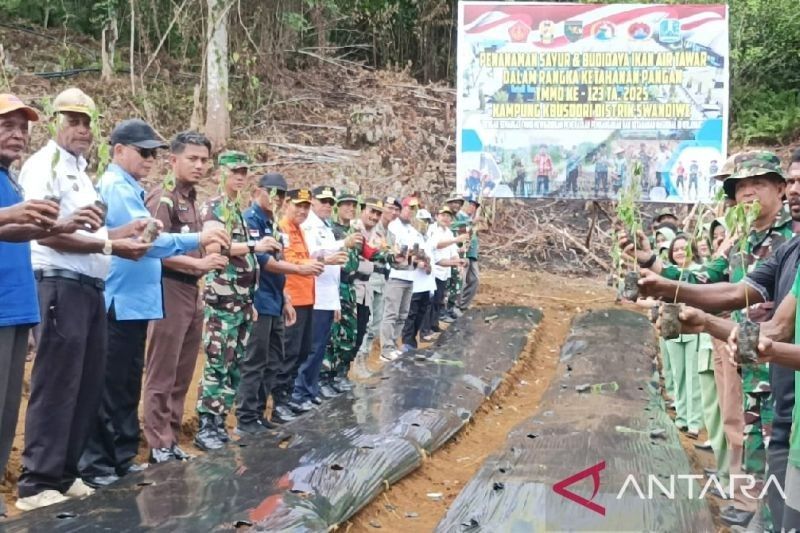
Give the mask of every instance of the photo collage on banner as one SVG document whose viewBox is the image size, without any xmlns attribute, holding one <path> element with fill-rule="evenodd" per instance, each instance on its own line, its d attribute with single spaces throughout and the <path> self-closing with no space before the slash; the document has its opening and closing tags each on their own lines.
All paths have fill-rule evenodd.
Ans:
<svg viewBox="0 0 800 533">
<path fill-rule="evenodd" d="M 728 10 L 726 5 L 677 5 L 631 4 L 610 5 L 485 2 L 459 4 L 458 51 L 458 191 L 478 197 L 616 199 L 622 189 L 634 184 L 640 188 L 642 201 L 691 202 L 714 199 L 719 185 L 712 177 L 722 166 L 726 156 L 729 94 Z"/>
</svg>

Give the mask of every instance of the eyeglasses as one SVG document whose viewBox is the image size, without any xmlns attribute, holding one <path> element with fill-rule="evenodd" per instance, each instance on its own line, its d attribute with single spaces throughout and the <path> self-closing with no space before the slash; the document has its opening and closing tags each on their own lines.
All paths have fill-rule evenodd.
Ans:
<svg viewBox="0 0 800 533">
<path fill-rule="evenodd" d="M 133 149 L 138 152 L 138 153 L 143 159 L 156 158 L 157 154 L 157 148 L 144 148 L 132 145 L 128 146 Z"/>
<path fill-rule="evenodd" d="M 335 200 L 327 198 L 323 199 L 320 199 L 319 202 L 327 205 L 332 206 L 335 204 Z"/>
</svg>

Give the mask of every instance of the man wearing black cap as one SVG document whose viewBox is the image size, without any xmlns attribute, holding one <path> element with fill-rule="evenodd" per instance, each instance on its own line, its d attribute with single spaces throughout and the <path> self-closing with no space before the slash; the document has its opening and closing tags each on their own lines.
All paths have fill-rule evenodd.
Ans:
<svg viewBox="0 0 800 533">
<path fill-rule="evenodd" d="M 161 259 L 183 254 L 211 244 L 229 245 L 230 239 L 224 230 L 212 229 L 199 233 L 165 233 L 157 236 L 149 253 L 137 262 L 113 256 L 105 287 L 105 303 L 108 314 L 108 337 L 103 402 L 92 433 L 82 455 L 79 466 L 84 481 L 95 487 L 109 485 L 128 473 L 142 469 L 133 462 L 138 452 L 139 432 L 138 412 L 148 323 L 164 317 L 161 277 Z M 119 123 L 111 133 L 112 161 L 99 183 L 99 190 L 108 207 L 106 222 L 110 231 L 138 219 L 147 219 L 151 217 L 145 203 L 145 192 L 140 183 L 151 171 L 158 149 L 165 146 L 150 126 L 142 120 L 132 119 Z"/>
<path fill-rule="evenodd" d="M 260 270 L 258 288 L 255 295 L 255 305 L 258 315 L 246 347 L 246 354 L 240 365 L 241 379 L 236 399 L 237 433 L 241 435 L 261 435 L 274 425 L 264 417 L 268 397 L 271 395 L 274 383 L 285 357 L 284 344 L 285 326 L 292 326 L 297 317 L 289 295 L 284 291 L 287 274 L 310 277 L 318 275 L 323 271 L 323 264 L 315 261 L 304 264 L 292 263 L 284 260 L 282 252 L 257 254 Z M 276 228 L 276 213 L 280 212 L 286 197 L 288 185 L 283 175 L 269 172 L 260 178 L 251 207 L 243 214 L 252 240 L 259 240 L 267 236 L 275 238 L 283 244 L 284 238 Z M 295 417 L 289 410 L 284 409 L 276 413 L 282 422 Z"/>
<path fill-rule="evenodd" d="M 149 326 L 143 400 L 143 421 L 144 433 L 150 449 L 150 461 L 154 463 L 177 459 L 184 460 L 190 458 L 178 445 L 186 395 L 192 379 L 202 338 L 204 307 L 201 302 L 198 281 L 207 272 L 225 267 L 229 259 L 216 252 L 202 257 L 198 250 L 184 255 L 162 259 L 162 284 L 164 296 L 165 316 L 163 320 L 152 321 Z M 196 233 L 202 231 L 202 222 L 196 201 L 197 195 L 195 187 L 208 174 L 211 142 L 200 133 L 187 131 L 176 134 L 170 145 L 170 165 L 175 181 L 165 180 L 164 184 L 151 190 L 145 200 L 152 215 L 162 223 L 166 231 L 172 233 Z"/>
</svg>

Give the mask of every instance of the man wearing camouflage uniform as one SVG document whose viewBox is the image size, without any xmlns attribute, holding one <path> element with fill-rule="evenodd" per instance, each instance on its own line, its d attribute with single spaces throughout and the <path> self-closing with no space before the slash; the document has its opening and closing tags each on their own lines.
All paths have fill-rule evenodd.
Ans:
<svg viewBox="0 0 800 533">
<path fill-rule="evenodd" d="M 461 313 L 457 306 L 458 300 L 463 286 L 461 271 L 459 267 L 453 266 L 451 269 L 451 274 L 447 282 L 447 296 L 443 312 L 440 318 L 443 322 L 452 323 L 459 317 Z M 464 197 L 456 194 L 450 197 L 446 201 L 447 207 L 455 214 L 459 213 L 464 204 Z M 450 228 L 454 234 L 466 233 L 470 225 L 462 220 L 454 220 Z M 465 249 L 461 243 L 457 245 L 459 257 L 464 258 Z"/>
<path fill-rule="evenodd" d="M 210 271 L 205 277 L 205 332 L 203 340 L 206 356 L 198 399 L 197 409 L 200 420 L 200 428 L 194 442 L 197 447 L 205 451 L 221 448 L 230 439 L 225 427 L 226 417 L 232 406 L 240 379 L 239 362 L 245 354 L 245 348 L 253 323 L 253 300 L 258 271 L 255 253 L 275 252 L 281 248 L 272 237 L 266 237 L 256 243 L 249 240 L 249 233 L 240 209 L 239 195 L 246 185 L 250 161 L 245 153 L 228 151 L 219 156 L 218 163 L 221 168 L 220 195 L 204 204 L 201 215 L 205 228 L 224 227 L 231 236 L 231 247 L 225 250 L 209 248 L 209 252 L 221 252 L 231 258 L 223 269 Z"/>
<path fill-rule="evenodd" d="M 339 321 L 333 324 L 330 337 L 323 360 L 320 382 L 320 395 L 325 398 L 332 398 L 343 392 L 352 390 L 352 384 L 346 377 L 356 350 L 357 314 L 356 296 L 354 282 L 359 265 L 360 247 L 354 247 L 347 250 L 348 259 L 341 269 L 339 287 L 339 292 L 341 307 Z M 356 212 L 357 196 L 347 191 L 341 191 L 337 199 L 338 219 L 331 224 L 334 237 L 337 241 L 343 241 L 355 232 L 350 223 L 355 219 Z"/>
<path fill-rule="evenodd" d="M 793 225 L 790 211 L 782 204 L 786 179 L 776 155 L 766 151 L 742 152 L 733 157 L 733 167 L 730 176 L 723 175 L 723 188 L 728 198 L 740 203 L 760 202 L 761 210 L 747 238 L 743 258 L 736 243 L 727 257 L 710 262 L 693 279 L 690 275 L 689 283 L 713 283 L 725 280 L 726 276 L 733 283 L 739 282 L 769 258 L 780 245 L 793 237 Z M 771 442 L 774 413 L 769 364 L 763 364 L 742 366 L 742 385 L 744 400 L 744 448 L 742 465 L 744 472 L 763 482 L 766 468 L 766 448 Z M 728 525 L 745 525 L 751 520 L 757 503 L 737 491 L 734 496 L 736 504 L 723 509 L 720 516 Z M 747 318 L 755 322 L 763 322 L 772 315 L 773 302 L 750 305 Z M 781 417 L 776 422 L 781 446 L 787 446 L 790 424 L 783 419 L 783 394 L 778 394 L 776 408 Z M 667 278 L 676 279 L 681 272 L 661 265 L 657 259 L 648 267 Z M 759 509 L 765 529 L 769 529 L 771 522 L 770 511 L 765 505 Z M 782 382 L 778 377 L 785 369 L 773 370 L 772 380 L 782 388 Z M 742 317 L 742 311 L 736 311 L 733 318 L 738 322 Z M 731 464 L 731 473 L 737 473 L 739 465 Z M 761 487 L 750 489 L 750 494 L 759 494 Z M 775 472 L 780 478 L 782 473 Z"/>
</svg>

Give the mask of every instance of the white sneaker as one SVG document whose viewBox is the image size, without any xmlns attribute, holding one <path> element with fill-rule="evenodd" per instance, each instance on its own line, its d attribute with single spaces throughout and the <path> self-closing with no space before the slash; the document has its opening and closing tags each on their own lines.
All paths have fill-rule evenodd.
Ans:
<svg viewBox="0 0 800 533">
<path fill-rule="evenodd" d="M 70 487 L 64 494 L 65 496 L 73 498 L 79 498 L 91 495 L 95 493 L 95 489 L 92 488 L 85 484 L 81 478 L 76 478 L 72 485 Z"/>
<path fill-rule="evenodd" d="M 69 498 L 55 490 L 49 489 L 51 490 L 46 490 L 36 495 L 17 499 L 15 503 L 16 508 L 22 511 L 28 511 L 68 501 Z"/>
</svg>

